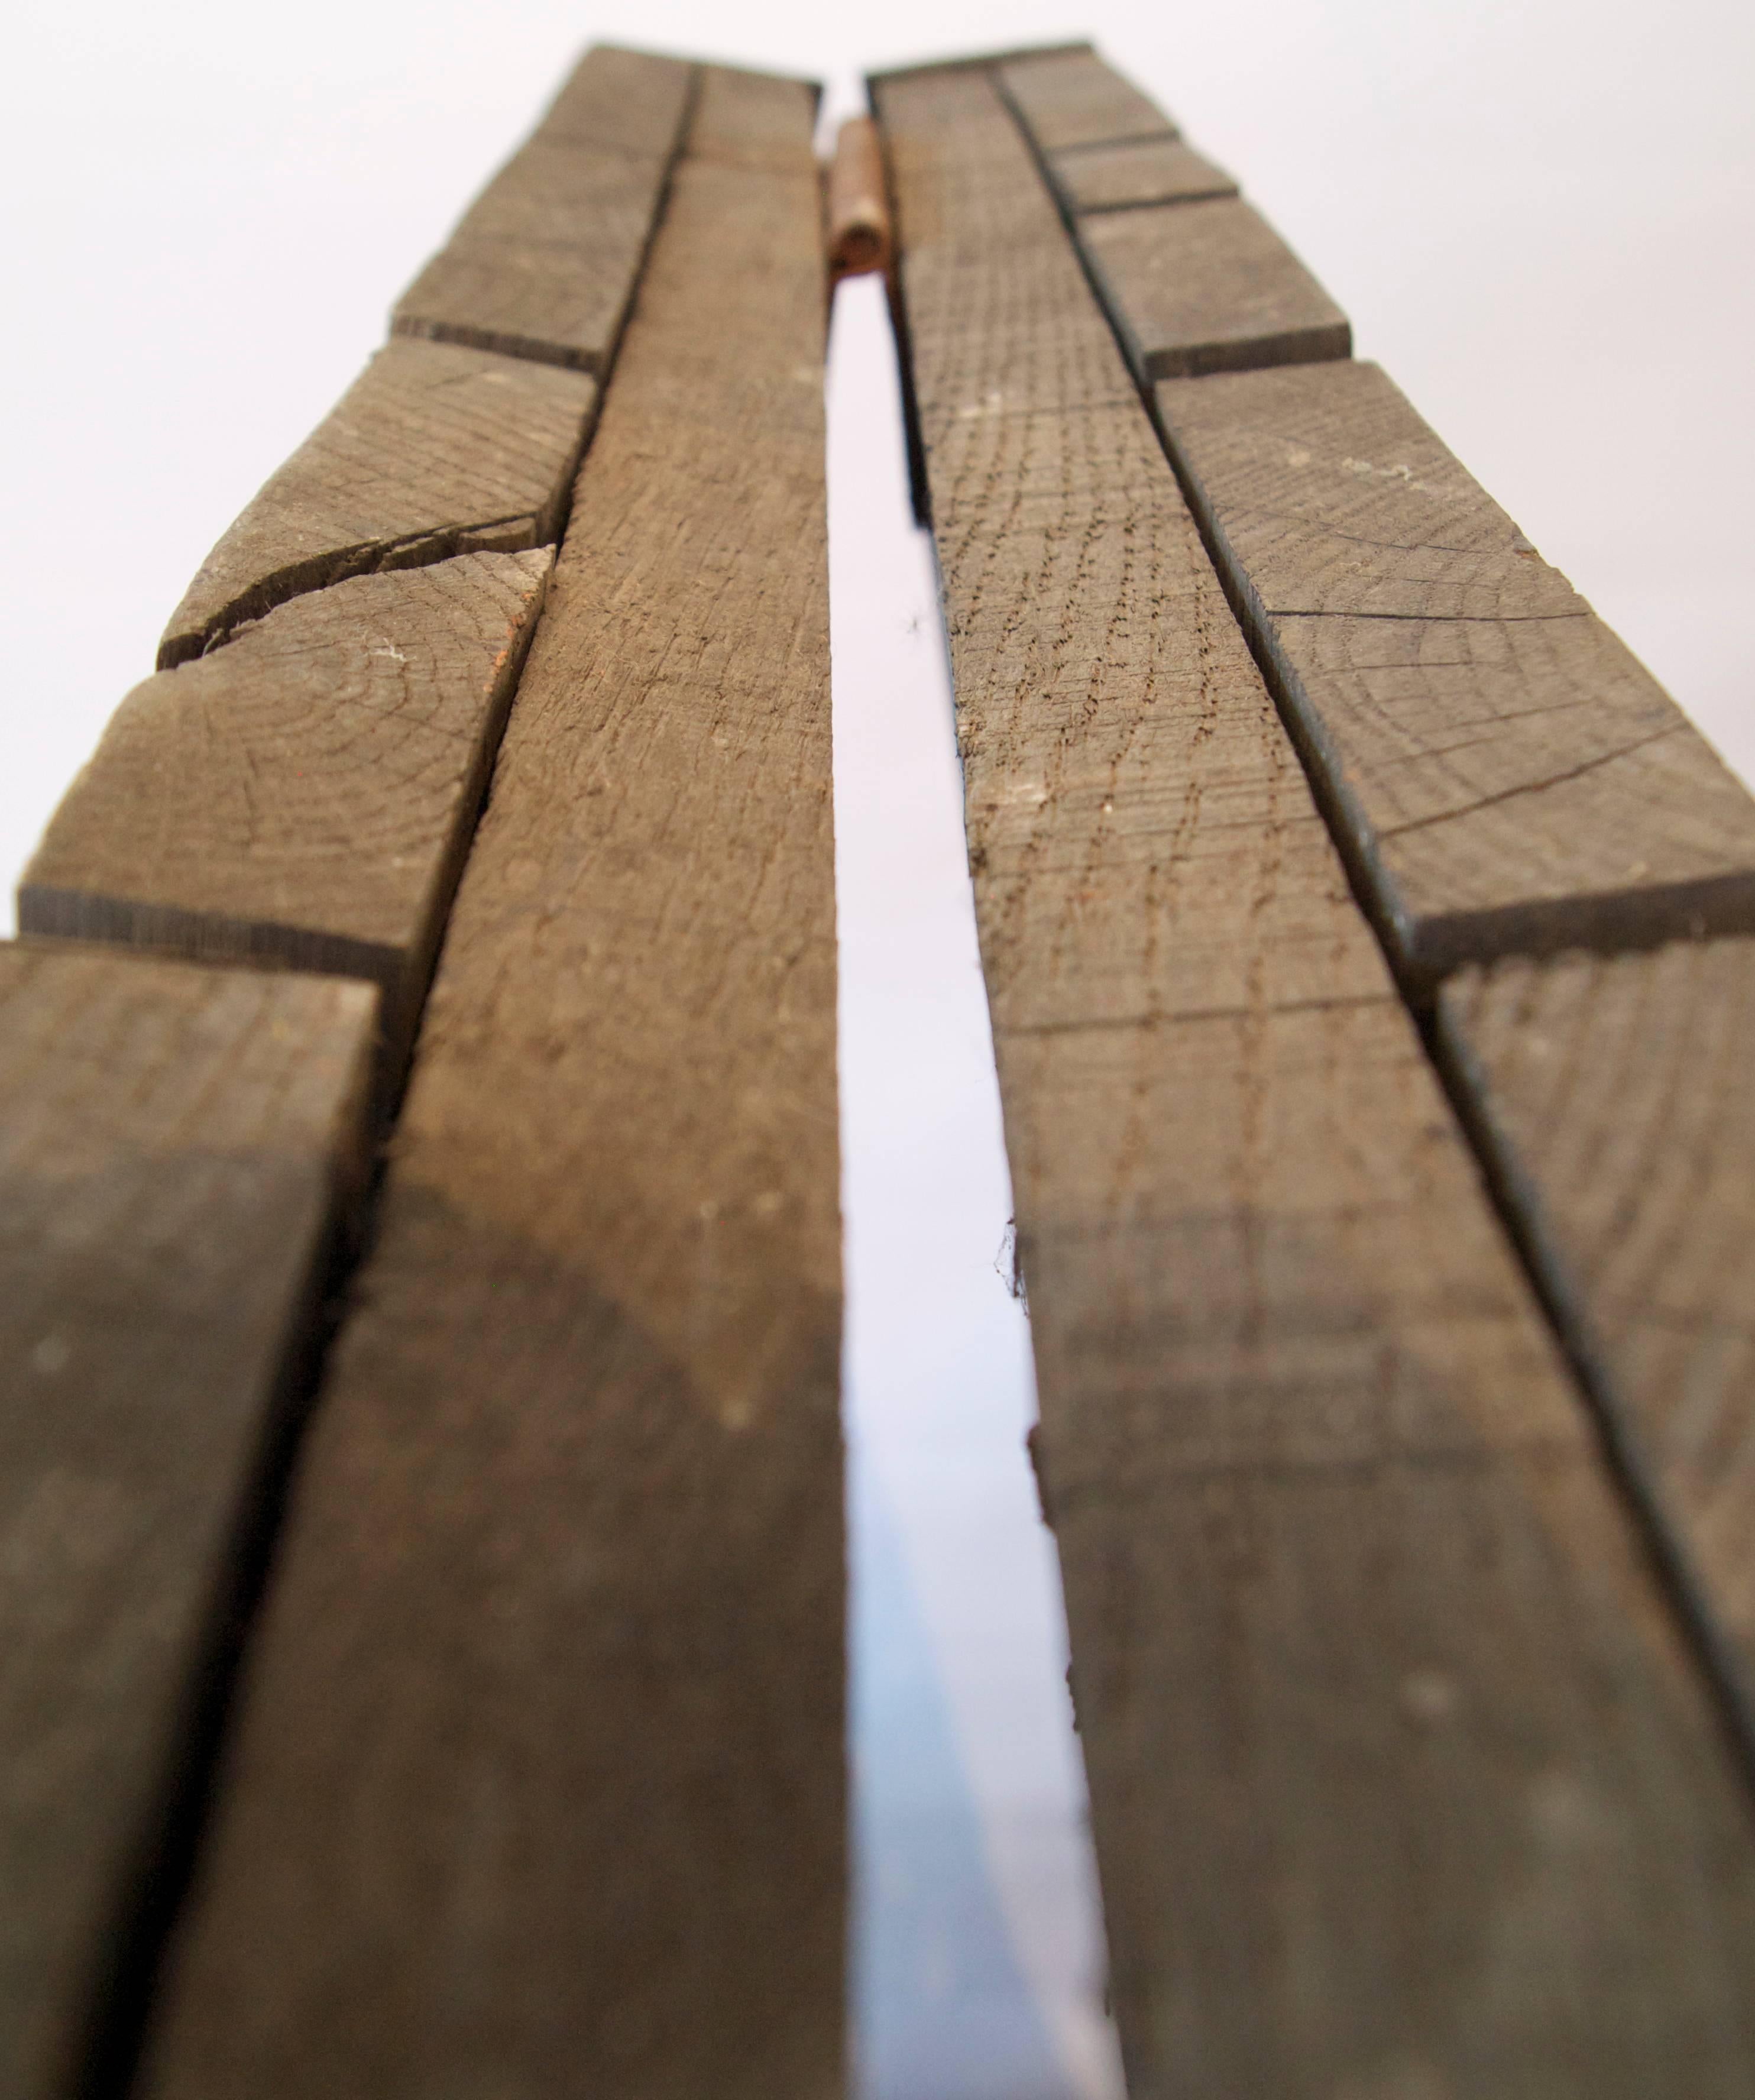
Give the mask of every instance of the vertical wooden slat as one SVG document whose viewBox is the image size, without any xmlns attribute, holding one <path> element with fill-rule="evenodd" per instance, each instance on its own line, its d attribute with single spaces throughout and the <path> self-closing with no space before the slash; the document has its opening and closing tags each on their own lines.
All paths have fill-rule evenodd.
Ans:
<svg viewBox="0 0 1755 2100">
<path fill-rule="evenodd" d="M 252 1552 L 263 1468 L 309 1369 L 329 1240 L 363 1176 L 364 1104 L 377 995 L 368 985 L 172 964 L 48 945 L 0 946 L 0 2090 L 11 2100 L 53 2100 L 76 2089 L 130 1951 L 130 1930 L 169 1870 L 160 1851 L 232 1625 L 240 1574 Z"/>
<path fill-rule="evenodd" d="M 964 70 L 878 83 L 897 191 L 902 291 L 953 659 L 975 887 L 1041 1391 L 1043 1471 L 1060 1546 L 1122 2045 L 1135 2094 L 1649 2096 L 1687 2066 L 1691 2091 L 1755 2090 L 1755 1837 L 1717 1716 L 1603 1466 L 1590 1423 L 1493 1212 L 1115 346 L 1023 142 L 991 83 Z"/>
<path fill-rule="evenodd" d="M 841 2080 L 844 1787 L 835 1003 L 822 375 L 824 275 L 809 93 L 799 84 L 710 74 L 701 108 L 712 158 L 686 154 L 606 407 L 448 936 L 382 1202 L 381 1227 L 320 1400 L 189 1915 L 174 1948 L 144 2089 L 168 2097 L 623 2093 L 650 2100 L 836 2093 Z"/>
</svg>

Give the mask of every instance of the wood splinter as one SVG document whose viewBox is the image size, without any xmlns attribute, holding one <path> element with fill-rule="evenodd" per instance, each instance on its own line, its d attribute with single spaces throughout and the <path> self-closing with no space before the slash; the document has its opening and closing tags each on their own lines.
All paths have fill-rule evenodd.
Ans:
<svg viewBox="0 0 1755 2100">
<path fill-rule="evenodd" d="M 875 125 L 870 117 L 847 119 L 840 126 L 827 178 L 829 262 L 832 280 L 889 270 L 892 254 L 892 234 L 881 153 Z"/>
</svg>

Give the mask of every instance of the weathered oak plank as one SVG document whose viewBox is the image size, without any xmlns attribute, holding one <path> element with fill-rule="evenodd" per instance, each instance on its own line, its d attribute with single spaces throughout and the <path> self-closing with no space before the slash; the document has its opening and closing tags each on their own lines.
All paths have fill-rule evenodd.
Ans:
<svg viewBox="0 0 1755 2100">
<path fill-rule="evenodd" d="M 1695 1574 L 1704 1600 L 1740 1658 L 1745 1697 L 1755 1711 L 1755 1086 L 1751 1086 L 1750 1043 L 1755 1039 L 1755 941 L 1727 939 L 1673 943 L 1651 953 L 1510 960 L 1451 978 L 1438 1001 L 1441 1035 L 1479 1105 L 1492 1154 L 1522 1213 L 1576 1347 L 1589 1362 Z"/>
<path fill-rule="evenodd" d="M 1344 315 L 1271 227 L 1241 198 L 1217 198 L 1087 217 L 1079 222 L 1079 237 L 1135 373 L 1141 381 L 1340 359 L 1351 355 L 1351 330 Z"/>
<path fill-rule="evenodd" d="M 179 1945 L 144 2085 L 159 2098 L 581 2093 L 755 2100 L 840 2090 L 844 1796 L 834 942 L 822 377 L 824 287 L 818 183 L 802 107 L 787 174 L 685 158 L 594 445 L 447 938 L 357 1308 L 340 1338 L 302 1473 L 209 1855 Z"/>
<path fill-rule="evenodd" d="M 1755 2092 L 1755 1834 L 1715 1714 L 1603 1466 L 1595 1439 L 1338 861 L 1110 334 L 1020 140 L 978 77 L 878 83 L 879 117 L 892 135 L 908 326 L 954 668 L 970 845 L 1041 1398 L 1043 1476 L 1060 1546 L 1118 2011 L 1131 2092 L 1272 2096 L 1443 2093 L 1457 2100 L 1663 2091 L 1686 2062 L 1691 2091 Z"/>
<path fill-rule="evenodd" d="M 0 2086 L 11 2100 L 50 2100 L 74 2089 L 135 1908 L 151 1892 L 158 1846 L 213 1669 L 230 1635 L 234 1586 L 264 1462 L 298 1384 L 315 1315 L 327 1238 L 363 1173 L 362 1105 L 377 996 L 369 986 L 11 943 L 0 947 Z"/>
<path fill-rule="evenodd" d="M 1042 151 L 1048 152 L 1132 139 L 1176 136 L 1175 125 L 1133 85 L 1089 50 L 1023 55 L 1008 60 L 994 60 L 996 77 L 1022 114 Z"/>
<path fill-rule="evenodd" d="M 1163 385 L 1156 395 L 1165 433 L 1192 486 L 1237 602 L 1259 633 L 1294 718 L 1408 969 L 1428 979 L 1469 957 L 1585 942 L 1635 943 L 1701 928 L 1755 924 L 1755 804 L 1661 689 L 1465 470 L 1377 367 L 1338 364 Z"/>
<path fill-rule="evenodd" d="M 476 554 L 420 568 L 359 578 L 285 604 L 207 658 L 152 677 L 127 697 L 55 814 L 20 885 L 19 924 L 24 932 L 119 942 L 209 960 L 267 962 L 375 980 L 384 990 L 382 1081 L 392 1086 L 403 1063 L 474 817 L 554 559 L 548 548 L 514 554 Z"/>
<path fill-rule="evenodd" d="M 558 540 L 568 492 L 597 407 L 597 382 L 580 375 L 448 345 L 394 341 L 381 351 L 324 422 L 271 478 L 209 554 L 165 633 L 157 659 L 161 670 L 186 662 L 289 599 L 362 573 L 415 566 L 479 549 L 515 551 Z"/>
<path fill-rule="evenodd" d="M 602 46 L 589 52 L 532 137 L 496 176 L 397 304 L 391 324 L 395 333 L 470 346 L 602 375 L 612 358 L 659 212 L 695 82 L 695 68 L 680 61 Z"/>
<path fill-rule="evenodd" d="M 1067 209 L 1074 212 L 1097 211 L 1232 196 L 1238 192 L 1235 180 L 1180 139 L 1166 138 L 1054 154 L 1047 160 L 1051 176 Z"/>
</svg>

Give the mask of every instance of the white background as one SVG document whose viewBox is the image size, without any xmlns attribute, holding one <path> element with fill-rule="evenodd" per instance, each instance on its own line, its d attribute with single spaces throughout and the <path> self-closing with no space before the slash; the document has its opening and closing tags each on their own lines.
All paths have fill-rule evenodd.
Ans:
<svg viewBox="0 0 1755 2100">
<path fill-rule="evenodd" d="M 1375 0 L 1237 0 L 1208 7 L 893 0 L 865 15 L 756 0 L 733 11 L 686 0 L 465 6 L 447 0 L 308 0 L 298 8 L 59 3 L 15 16 L 5 38 L 3 355 L 5 666 L 0 689 L 0 877 L 6 895 L 55 801 L 124 690 L 149 668 L 159 629 L 218 532 L 330 405 L 380 340 L 389 306 L 590 37 L 824 76 L 836 109 L 853 107 L 859 65 L 1090 33 L 1243 183 L 1352 315 L 1359 354 L 1378 359 L 1550 558 L 1566 570 L 1746 774 L 1755 775 L 1755 690 L 1746 611 L 1755 545 L 1748 342 L 1755 330 L 1755 8 L 1720 0 L 1472 0 L 1449 7 Z M 999 2060 L 987 2019 L 1012 2019 L 1022 2049 L 1055 2031 L 1044 2095 L 1112 2089 L 1074 1998 L 1091 1982 L 1065 1900 L 1083 1869 L 1062 1842 L 1078 1784 L 1064 1722 L 1052 1572 L 1017 1443 L 1030 1403 L 1024 1330 L 993 1268 L 1007 1205 L 928 569 L 906 529 L 875 295 L 846 296 L 836 368 L 837 487 L 832 507 L 853 1443 L 858 1463 L 855 1705 L 871 1756 L 909 1752 L 864 1778 L 864 1838 L 906 1860 L 906 1824 L 928 1793 L 924 1852 L 951 1863 L 964 1790 L 1008 1943 L 963 1991 L 935 1948 L 979 1941 L 969 1890 L 886 1895 L 867 1860 L 866 2089 L 974 2100 Z M 958 2004 L 927 2003 L 939 1974 Z"/>
</svg>

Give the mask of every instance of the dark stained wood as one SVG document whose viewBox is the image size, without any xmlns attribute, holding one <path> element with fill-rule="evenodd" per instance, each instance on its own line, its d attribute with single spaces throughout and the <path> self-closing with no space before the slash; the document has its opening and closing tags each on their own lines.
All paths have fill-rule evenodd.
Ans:
<svg viewBox="0 0 1755 2100">
<path fill-rule="evenodd" d="M 1021 55 L 996 65 L 996 76 L 1044 152 L 1148 138 L 1175 137 L 1177 129 L 1172 121 L 1127 79 L 1090 50 Z"/>
<path fill-rule="evenodd" d="M 1160 139 L 1074 151 L 1049 157 L 1050 174 L 1068 210 L 1075 212 L 1104 210 L 1232 196 L 1238 192 L 1235 180 L 1178 139 Z"/>
<path fill-rule="evenodd" d="M 406 1052 L 452 890 L 554 558 L 547 548 L 514 554 L 477 554 L 422 567 L 356 579 L 290 602 L 201 660 L 155 676 L 128 695 L 51 821 L 18 893 L 22 930 L 373 978 L 384 988 L 385 1083 L 393 1083 Z"/>
<path fill-rule="evenodd" d="M 1351 350 L 1351 328 L 1341 311 L 1270 226 L 1240 198 L 1219 198 L 1090 216 L 1079 222 L 1080 240 L 1135 373 L 1142 382 L 1162 378 L 1347 358 Z"/>
<path fill-rule="evenodd" d="M 414 566 L 478 549 L 514 551 L 558 540 L 567 497 L 597 404 L 596 382 L 579 375 L 449 345 L 394 341 L 380 351 L 328 418 L 272 477 L 208 555 L 167 629 L 158 651 L 161 670 L 191 660 L 288 599 L 364 572 Z"/>
<path fill-rule="evenodd" d="M 381 1209 L 381 1225 L 315 1421 L 209 1853 L 173 1965 L 143 2089 L 163 2100 L 567 2093 L 756 2100 L 841 2090 L 844 1816 L 835 979 L 822 369 L 824 298 L 818 183 L 801 108 L 791 174 L 685 158 L 615 379 L 448 933 Z"/>
<path fill-rule="evenodd" d="M 1755 1707 L 1755 1101 L 1749 1048 L 1755 1037 L 1755 940 L 1680 942 L 1648 953 L 1509 960 L 1451 978 L 1439 998 L 1440 1029 L 1457 1070 L 1478 1100 L 1491 1151 L 1523 1215 L 1575 1345 L 1590 1364 L 1697 1578 L 1700 1595 L 1735 1652 L 1750 1708 Z"/>
<path fill-rule="evenodd" d="M 51 2100 L 73 2090 L 133 1909 L 148 1894 L 191 1728 L 227 1632 L 238 1556 L 249 1532 L 259 1475 L 307 1347 L 328 1235 L 361 1177 L 363 1095 L 377 995 L 364 984 L 190 966 L 49 946 L 0 945 L 0 2089 L 11 2100 Z"/>
<path fill-rule="evenodd" d="M 655 223 L 698 70 L 683 62 L 601 46 L 589 52 L 529 142 L 502 168 L 397 304 L 391 324 L 395 334 L 458 343 L 602 375 L 612 358 Z"/>
<path fill-rule="evenodd" d="M 1656 683 L 1478 485 L 1375 366 L 1342 364 L 1161 386 L 1158 412 L 1240 603 L 1259 633 L 1295 722 L 1407 968 L 1427 979 L 1466 958 L 1575 943 L 1628 944 L 1700 929 L 1755 925 L 1755 804 Z"/>
<path fill-rule="evenodd" d="M 1501 2099 L 1572 2092 L 1647 2100 L 1686 2062 L 1691 2093 L 1755 2092 L 1755 1835 L 1716 1715 L 1603 1465 L 1595 1437 L 1365 920 L 1119 355 L 1023 148 L 978 77 L 880 83 L 879 117 L 892 135 L 906 312 L 955 674 L 969 839 L 1040 1393 L 1039 1452 L 1057 1529 L 1118 2014 L 1131 2093 Z"/>
</svg>

